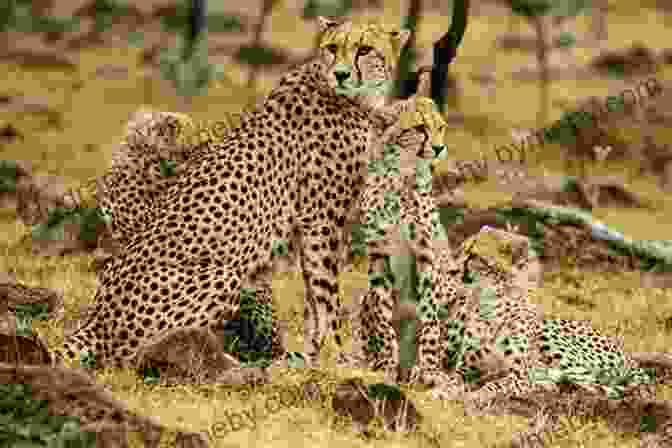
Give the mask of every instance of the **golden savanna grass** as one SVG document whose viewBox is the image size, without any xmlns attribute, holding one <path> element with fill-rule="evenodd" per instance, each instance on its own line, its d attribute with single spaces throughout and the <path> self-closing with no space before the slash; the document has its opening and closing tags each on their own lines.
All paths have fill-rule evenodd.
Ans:
<svg viewBox="0 0 672 448">
<path fill-rule="evenodd" d="M 206 96 L 195 98 L 188 108 L 165 83 L 144 80 L 137 64 L 138 50 L 129 48 L 82 50 L 78 72 L 27 71 L 5 61 L 0 68 L 0 90 L 5 94 L 19 93 L 43 99 L 62 113 L 62 130 L 46 126 L 44 119 L 27 116 L 2 116 L 20 128 L 26 139 L 2 145 L 2 159 L 31 161 L 36 171 L 63 176 L 74 186 L 104 172 L 110 157 L 109 147 L 117 140 L 127 117 L 143 103 L 164 110 L 179 110 L 200 118 L 215 119 L 223 113 L 235 112 L 273 87 L 264 77 L 254 93 L 244 88 L 246 71 L 239 66 L 230 66 L 230 79 L 210 88 Z M 426 420 L 417 433 L 406 436 L 388 433 L 366 440 L 343 428 L 325 402 L 279 410 L 259 421 L 255 430 L 244 429 L 210 441 L 212 447 L 257 446 L 422 447 L 503 446 L 515 433 L 529 429 L 529 419 L 512 416 L 466 417 L 462 403 L 431 401 L 425 393 L 408 391 Z M 453 156 L 466 160 L 510 142 L 509 129 L 515 127 L 537 128 L 538 85 L 510 80 L 510 73 L 533 60 L 533 55 L 521 52 L 503 53 L 492 50 L 493 38 L 509 29 L 508 17 L 500 16 L 470 17 L 470 23 L 453 69 L 462 86 L 461 110 L 467 117 L 466 127 L 452 130 L 445 141 Z M 602 331 L 622 337 L 630 351 L 664 351 L 672 345 L 672 294 L 667 290 L 641 288 L 638 273 L 596 274 L 569 268 L 546 278 L 539 300 L 549 315 L 577 319 L 589 319 Z M 233 388 L 223 386 L 162 388 L 146 386 L 133 373 L 117 371 L 97 372 L 97 381 L 110 386 L 115 396 L 139 412 L 156 416 L 167 426 L 205 432 L 224 418 L 226 411 L 260 405 L 272 392 L 270 387 L 258 388 L 248 396 Z M 20 240 L 29 229 L 20 223 L 13 212 L 3 211 L 0 220 L 0 271 L 13 270 L 20 281 L 30 285 L 55 288 L 64 291 L 67 316 L 77 319 L 80 307 L 92 300 L 97 287 L 94 274 L 88 271 L 89 256 L 46 258 L 32 255 Z M 668 239 L 671 221 L 672 199 L 663 195 L 651 178 L 633 178 L 628 187 L 656 203 L 656 211 L 596 209 L 596 217 L 635 239 Z M 638 40 L 657 50 L 664 44 L 665 26 L 661 13 L 611 1 L 615 11 L 610 14 L 608 48 L 623 48 Z M 640 446 L 636 435 L 611 432 L 602 420 L 563 419 L 563 430 L 556 433 L 551 446 L 566 447 Z M 563 80 L 552 83 L 550 120 L 559 119 L 562 109 L 557 105 L 592 96 L 603 97 L 616 94 L 625 87 L 623 81 L 602 79 L 585 81 Z M 279 300 L 282 318 L 290 321 L 290 350 L 302 351 L 302 279 L 289 275 L 275 278 L 274 291 Z M 329 391 L 338 380 L 359 375 L 367 381 L 383 381 L 382 374 L 335 369 L 333 347 L 328 347 L 320 374 L 299 370 L 273 370 L 274 385 L 290 388 L 314 376 Z M 272 14 L 267 40 L 302 49 L 312 43 L 314 30 L 282 5 Z M 419 46 L 430 46 L 445 30 L 450 19 L 429 12 L 422 16 L 418 39 Z M 494 62 L 498 84 L 496 101 L 489 100 L 481 87 L 467 76 Z M 468 202 L 481 205 L 504 199 L 492 182 L 469 186 L 465 191 Z M 535 171 L 561 172 L 562 166 L 558 148 L 547 144 L 533 160 Z M 98 66 L 110 64 L 130 67 L 128 79 L 104 80 L 92 76 Z M 352 291 L 367 284 L 364 268 L 340 278 L 346 300 L 352 300 Z M 382 17 L 392 23 L 400 23 L 403 5 L 388 1 Z M 56 345 L 61 337 L 61 328 L 42 325 L 38 328 Z M 629 169 L 626 164 L 613 164 L 600 170 L 616 173 Z M 672 399 L 672 388 L 659 386 L 657 398 Z M 584 63 L 598 52 L 580 49 L 579 60 Z M 672 68 L 654 74 L 660 80 L 672 80 Z M 579 32 L 587 30 L 588 17 L 579 18 Z M 85 81 L 79 91 L 71 87 L 79 80 Z"/>
</svg>

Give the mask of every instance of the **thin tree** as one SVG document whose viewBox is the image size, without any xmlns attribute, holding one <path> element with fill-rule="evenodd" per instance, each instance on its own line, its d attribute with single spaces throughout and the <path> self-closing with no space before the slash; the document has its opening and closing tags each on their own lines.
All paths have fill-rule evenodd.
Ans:
<svg viewBox="0 0 672 448">
<path fill-rule="evenodd" d="M 452 17 L 449 29 L 433 46 L 433 58 L 432 65 L 420 67 L 414 73 L 410 70 L 416 54 L 415 47 L 415 34 L 421 7 L 420 0 L 410 0 L 408 13 L 405 23 L 412 33 L 406 46 L 402 52 L 395 87 L 396 97 L 401 98 L 407 98 L 417 92 L 419 84 L 424 73 L 431 72 L 431 96 L 441 112 L 445 113 L 447 83 L 450 65 L 456 57 L 458 48 L 465 33 L 468 21 L 468 13 L 470 5 L 470 0 L 454 0 Z"/>
<path fill-rule="evenodd" d="M 550 82 L 549 53 L 552 48 L 551 35 L 544 17 L 550 16 L 561 17 L 574 17 L 590 6 L 590 0 L 564 0 L 560 3 L 553 0 L 506 0 L 513 13 L 526 19 L 535 32 L 536 38 L 536 58 L 539 69 L 540 103 L 537 119 L 539 128 L 543 127 L 547 120 L 550 95 Z"/>
<path fill-rule="evenodd" d="M 185 42 L 183 49 L 183 53 L 182 57 L 183 61 L 188 61 L 194 51 L 199 38 L 205 37 L 205 33 L 207 26 L 207 0 L 192 0 L 189 14 L 189 18 L 186 25 Z"/>
<path fill-rule="evenodd" d="M 607 28 L 608 0 L 593 0 L 594 4 L 592 9 L 591 20 L 591 30 L 593 34 L 593 38 L 597 44 L 602 41 L 607 39 Z"/>
<path fill-rule="evenodd" d="M 400 60 L 397 69 L 394 90 L 396 98 L 406 98 L 411 95 L 417 90 L 418 78 L 418 72 L 412 73 L 411 67 L 414 65 L 417 57 L 417 30 L 419 21 L 419 17 L 422 9 L 422 4 L 421 0 L 410 0 L 407 14 L 404 21 L 403 28 L 410 30 L 410 35 L 408 40 L 400 55 Z"/>
<path fill-rule="evenodd" d="M 279 0 L 263 0 L 261 13 L 259 20 L 255 26 L 253 37 L 253 44 L 252 46 L 256 48 L 261 47 L 262 37 L 266 24 L 274 7 L 279 3 Z M 255 87 L 259 72 L 263 66 L 259 65 L 251 65 L 247 82 L 247 86 L 250 90 Z"/>
<path fill-rule="evenodd" d="M 207 44 L 201 40 L 207 40 L 207 0 L 192 0 L 190 3 L 188 17 L 186 22 L 183 36 L 184 40 L 182 50 L 181 61 L 186 64 L 193 56 L 196 51 L 198 45 Z M 193 104 L 193 99 L 191 95 L 180 95 L 182 105 L 186 111 L 190 110 Z"/>
</svg>

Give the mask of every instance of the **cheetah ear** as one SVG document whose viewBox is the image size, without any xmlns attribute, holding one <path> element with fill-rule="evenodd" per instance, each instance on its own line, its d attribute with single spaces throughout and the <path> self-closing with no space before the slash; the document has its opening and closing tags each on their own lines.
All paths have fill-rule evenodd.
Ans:
<svg viewBox="0 0 672 448">
<path fill-rule="evenodd" d="M 328 30 L 330 28 L 338 26 L 341 23 L 339 22 L 324 16 L 317 16 L 320 32 L 324 32 Z"/>
<path fill-rule="evenodd" d="M 398 48 L 403 48 L 406 44 L 411 35 L 411 31 L 407 29 L 402 29 L 399 31 L 391 31 L 390 34 L 391 35 L 393 39 L 395 39 L 398 44 Z"/>
<path fill-rule="evenodd" d="M 431 67 L 425 66 L 420 68 L 417 70 L 418 77 L 417 96 L 431 98 Z"/>
</svg>

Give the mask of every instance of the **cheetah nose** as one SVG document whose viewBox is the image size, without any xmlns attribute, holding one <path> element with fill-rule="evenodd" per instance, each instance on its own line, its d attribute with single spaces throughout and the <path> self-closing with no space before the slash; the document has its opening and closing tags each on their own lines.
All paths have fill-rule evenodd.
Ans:
<svg viewBox="0 0 672 448">
<path fill-rule="evenodd" d="M 432 148 L 434 153 L 434 157 L 438 157 L 441 152 L 445 149 L 445 145 L 432 145 Z"/>
<path fill-rule="evenodd" d="M 349 71 L 335 71 L 334 74 L 336 78 L 339 85 L 340 85 L 351 76 Z"/>
</svg>

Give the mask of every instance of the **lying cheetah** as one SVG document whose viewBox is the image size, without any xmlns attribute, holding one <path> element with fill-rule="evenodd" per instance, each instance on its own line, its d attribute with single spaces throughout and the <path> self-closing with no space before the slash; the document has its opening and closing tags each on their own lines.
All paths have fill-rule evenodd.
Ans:
<svg viewBox="0 0 672 448">
<path fill-rule="evenodd" d="M 370 111 L 387 98 L 397 60 L 409 33 L 372 23 L 360 25 L 323 19 L 318 58 L 287 73 L 259 107 L 244 117 L 222 142 L 205 144 L 193 149 L 184 173 L 164 194 L 152 220 L 139 232 L 133 234 L 123 252 L 101 272 L 95 310 L 76 332 L 66 337 L 64 353 L 70 359 L 83 350 L 95 353 L 99 365 L 131 365 L 139 348 L 173 327 L 211 327 L 236 317 L 241 286 L 269 261 L 274 239 L 287 239 L 292 228 L 297 229 L 306 293 L 304 342 L 309 363 L 317 365 L 320 348 L 330 327 L 334 329 L 338 299 L 338 257 L 345 218 L 362 189 L 371 141 L 377 129 Z"/>
<path fill-rule="evenodd" d="M 452 396 L 462 389 L 465 379 L 478 378 L 483 387 L 466 395 L 467 400 L 486 401 L 498 396 L 523 396 L 537 387 L 533 380 L 536 375 L 548 374 L 549 369 L 568 373 L 577 368 L 596 375 L 617 372 L 627 372 L 632 376 L 630 385 L 648 384 L 653 380 L 624 350 L 621 342 L 601 334 L 587 322 L 543 318 L 540 308 L 530 302 L 539 273 L 538 261 L 526 237 L 511 234 L 499 230 L 484 228 L 480 232 L 464 241 L 455 255 L 455 261 L 440 267 L 439 281 L 455 285 L 456 295 L 440 297 L 449 301 L 440 303 L 443 312 L 440 335 L 440 369 L 450 374 L 435 392 L 436 397 Z M 554 389 L 555 385 L 550 381 L 544 387 Z M 465 281 L 474 287 L 465 289 Z"/>
<path fill-rule="evenodd" d="M 439 308 L 437 313 L 430 313 L 426 305 L 420 304 L 418 313 L 416 366 L 411 371 L 411 382 L 435 386 L 431 396 L 439 399 L 460 398 L 475 402 L 486 402 L 496 397 L 524 396 L 538 388 L 557 391 L 557 386 L 550 380 L 554 375 L 580 373 L 595 378 L 612 374 L 630 375 L 629 386 L 649 384 L 654 380 L 624 350 L 621 342 L 601 334 L 587 322 L 545 318 L 540 308 L 529 301 L 538 283 L 540 273 L 538 261 L 531 249 L 527 238 L 492 229 L 485 228 L 461 244 L 453 257 L 439 244 L 439 268 L 435 270 L 441 292 L 433 297 Z M 370 329 L 376 324 L 389 331 L 395 304 L 390 300 L 364 303 L 361 339 L 376 337 L 381 331 Z M 380 352 L 393 356 L 397 344 L 391 335 L 376 352 L 366 354 L 369 367 L 393 371 L 395 358 L 386 366 Z M 466 383 L 474 381 L 481 388 L 465 393 Z M 594 390 L 590 382 L 583 387 Z M 379 316 L 389 316 L 386 321 Z"/>
</svg>

